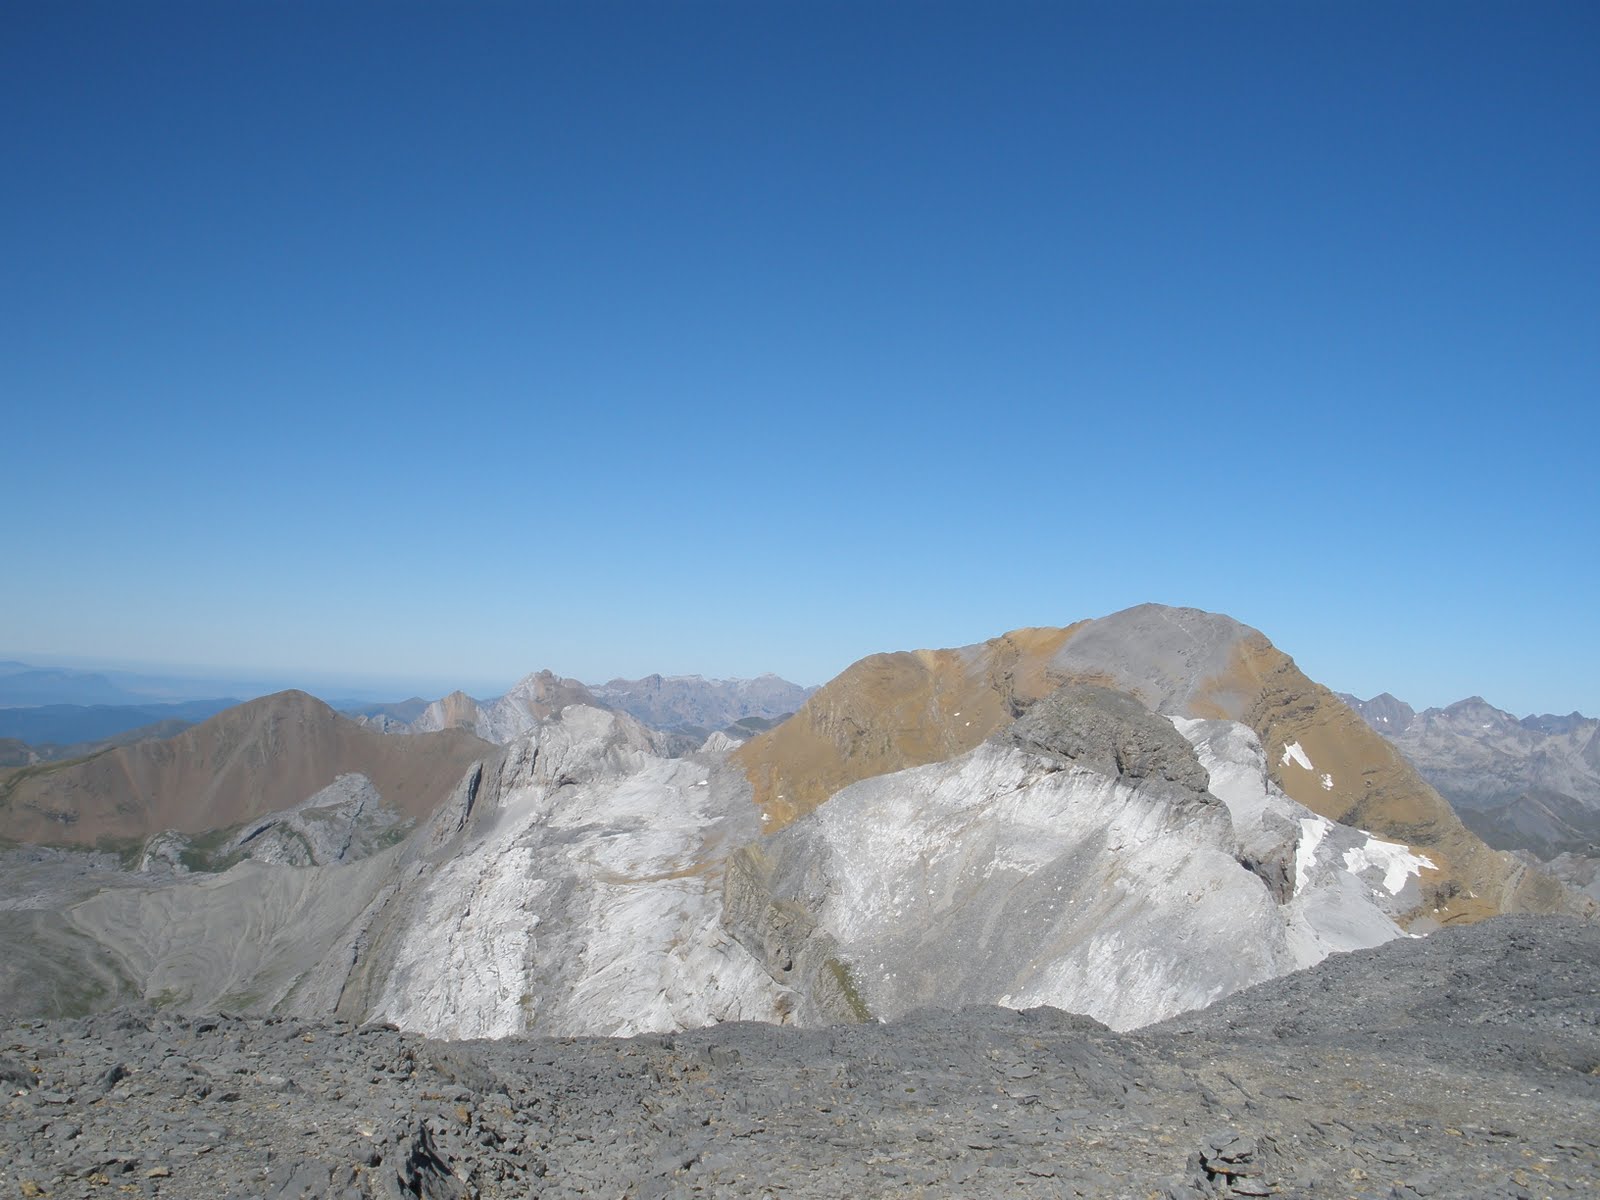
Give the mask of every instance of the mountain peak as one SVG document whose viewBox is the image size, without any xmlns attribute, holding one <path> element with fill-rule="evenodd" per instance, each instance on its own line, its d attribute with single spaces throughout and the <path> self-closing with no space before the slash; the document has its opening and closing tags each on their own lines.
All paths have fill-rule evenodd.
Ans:
<svg viewBox="0 0 1600 1200">
<path fill-rule="evenodd" d="M 1477 719 L 1486 719 L 1501 720 L 1511 723 L 1516 723 L 1516 718 L 1510 713 L 1497 708 L 1478 695 L 1473 695 L 1453 703 L 1440 710 L 1444 715 L 1452 717 L 1471 717 Z"/>
<path fill-rule="evenodd" d="M 425 738 L 391 738 L 349 719 L 305 691 L 289 689 L 234 706 L 167 739 L 114 748 L 86 759 L 54 764 L 14 781 L 3 806 L 7 835 L 21 839 L 86 844 L 105 838 L 140 838 L 164 829 L 194 832 L 228 827 L 268 812 L 291 809 L 344 773 L 360 773 L 373 781 L 388 804 L 417 817 L 428 810 L 471 762 L 488 748 L 479 740 L 455 730 Z"/>
</svg>

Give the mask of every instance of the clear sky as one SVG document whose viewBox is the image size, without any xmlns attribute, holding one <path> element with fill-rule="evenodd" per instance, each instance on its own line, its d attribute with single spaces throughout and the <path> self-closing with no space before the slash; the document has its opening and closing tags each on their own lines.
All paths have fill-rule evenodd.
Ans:
<svg viewBox="0 0 1600 1200">
<path fill-rule="evenodd" d="M 9 0 L 0 10 L 0 405 L 6 540 L 0 649 L 283 672 L 456 681 L 483 694 L 538 666 L 591 680 L 656 671 L 823 680 L 870 651 L 973 642 L 1023 624 L 1063 624 L 1150 599 L 1225 611 L 1259 628 L 1330 687 L 1436 705 L 1476 692 L 1509 709 L 1600 712 L 1600 483 L 1600 4 L 1440 3 L 310 3 Z"/>
</svg>

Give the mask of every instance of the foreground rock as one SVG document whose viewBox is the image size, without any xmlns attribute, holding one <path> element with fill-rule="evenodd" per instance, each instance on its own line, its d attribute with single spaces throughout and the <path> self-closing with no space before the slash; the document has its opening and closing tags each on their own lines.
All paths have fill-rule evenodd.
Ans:
<svg viewBox="0 0 1600 1200">
<path fill-rule="evenodd" d="M 244 1197 L 841 1195 L 1527 1197 L 1593 1194 L 1600 1168 L 1600 929 L 1564 919 L 1507 918 L 1348 955 L 1240 994 L 1210 1009 L 1126 1036 L 1053 1009 L 918 1013 L 904 1021 L 803 1031 L 746 1023 L 663 1037 L 440 1043 L 376 1026 L 123 1010 L 73 1021 L 0 1028 L 0 1195 Z"/>
</svg>

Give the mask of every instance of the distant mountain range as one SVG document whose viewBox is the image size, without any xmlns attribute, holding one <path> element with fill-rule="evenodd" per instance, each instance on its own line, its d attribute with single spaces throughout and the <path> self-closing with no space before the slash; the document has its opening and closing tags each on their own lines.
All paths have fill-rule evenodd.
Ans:
<svg viewBox="0 0 1600 1200">
<path fill-rule="evenodd" d="M 684 731 L 706 733 L 752 717 L 771 721 L 796 712 L 817 688 L 800 686 L 769 673 L 753 679 L 706 679 L 697 675 L 664 677 L 658 674 L 635 680 L 616 679 L 591 688 L 592 694 L 604 705 L 622 710 L 648 726 L 666 731 Z"/>
<path fill-rule="evenodd" d="M 1058 1005 L 1123 1029 L 1154 1021 L 1350 949 L 1506 912 L 1593 912 L 1593 905 L 1521 860 L 1486 847 L 1395 749 L 1260 633 L 1219 614 L 1149 605 L 1061 628 L 1018 630 L 975 646 L 869 656 L 805 699 L 794 716 L 743 742 L 717 731 L 684 753 L 683 732 L 649 728 L 621 707 L 626 701 L 663 720 L 718 719 L 751 690 L 720 681 L 617 681 L 597 689 L 541 671 L 487 705 L 460 693 L 429 705 L 409 723 L 447 726 L 393 737 L 338 713 L 300 692 L 240 704 L 170 738 L 0 774 L 0 835 L 15 842 L 115 846 L 135 870 L 98 860 L 95 873 L 28 847 L 4 852 L 25 869 L 27 920 L 0 923 L 0 1011 L 143 997 L 184 1009 L 335 1015 L 456 1037 L 663 1031 L 744 1019 L 804 1025 L 892 1018 L 930 1004 Z M 767 680 L 754 696 L 776 708 L 791 695 Z"/>
<path fill-rule="evenodd" d="M 89 706 L 144 706 L 187 702 L 229 697 L 249 698 L 279 690 L 282 685 L 235 679 L 204 679 L 106 669 L 85 670 L 52 666 L 42 666 L 12 660 L 0 662 L 0 709 L 54 705 Z"/>
<path fill-rule="evenodd" d="M 0 708 L 10 707 L 65 704 L 78 705 L 116 705 L 148 701 L 150 697 L 115 684 L 103 674 L 58 668 L 41 668 L 18 662 L 0 662 Z"/>
<path fill-rule="evenodd" d="M 1454 807 L 1473 830 L 1496 848 L 1526 850 L 1547 861 L 1563 854 L 1600 857 L 1600 720 L 1576 712 L 1563 716 L 1544 714 L 1518 718 L 1476 696 L 1445 707 L 1419 710 L 1387 693 L 1366 701 L 1345 694 L 1340 697 L 1380 734 L 1387 738 Z"/>
<path fill-rule="evenodd" d="M 707 680 L 697 676 L 649 676 L 639 680 L 616 679 L 594 687 L 541 670 L 525 677 L 503 695 L 484 702 L 458 691 L 431 702 L 416 696 L 391 703 L 352 698 L 330 701 L 330 706 L 383 733 L 407 733 L 463 728 L 499 745 L 511 740 L 572 702 L 625 711 L 668 738 L 663 747 L 691 748 L 720 728 L 745 738 L 795 711 L 812 691 L 769 674 L 754 679 Z M 0 662 L 0 768 L 84 756 L 117 745 L 170 737 L 195 723 L 240 702 L 231 696 L 157 704 L 103 674 Z M 146 688 L 175 681 L 128 675 Z M 39 697 L 73 697 L 56 703 Z"/>
<path fill-rule="evenodd" d="M 359 705 L 343 710 L 372 726 L 388 733 L 427 732 L 450 728 L 466 729 L 495 744 L 507 743 L 575 704 L 623 712 L 663 736 L 657 745 L 671 754 L 691 749 L 719 730 L 739 738 L 750 736 L 798 710 L 816 689 L 797 685 L 769 673 L 753 679 L 708 679 L 698 676 L 649 676 L 636 680 L 614 679 L 603 685 L 590 685 L 543 670 L 528 674 L 502 696 L 483 702 L 458 691 L 417 709 L 418 699 L 391 705 Z"/>
<path fill-rule="evenodd" d="M 13 659 L 0 661 L 0 709 L 57 704 L 84 706 L 168 704 L 231 697 L 246 700 L 287 690 L 305 690 L 327 697 L 339 697 L 329 703 L 340 710 L 365 707 L 385 708 L 384 699 L 393 692 L 350 680 L 331 682 L 316 672 L 287 672 L 275 677 L 239 676 L 231 674 L 185 674 L 117 669 L 101 666 L 86 668 L 34 664 Z M 425 701 L 417 701 L 419 712 Z"/>
<path fill-rule="evenodd" d="M 170 736 L 188 725 L 205 719 L 239 703 L 234 697 L 169 704 L 102 705 L 53 704 L 30 707 L 0 708 L 0 738 L 18 740 L 39 749 L 53 750 L 100 742 L 121 735 L 133 733 L 136 741 L 148 736 Z M 166 734 L 144 733 L 142 728 L 164 726 Z"/>
<path fill-rule="evenodd" d="M 379 703 L 350 699 L 326 699 L 327 703 L 336 710 L 353 717 L 382 718 L 402 724 L 406 724 L 416 720 L 428 707 L 429 702 L 419 697 L 413 697 L 397 702 Z"/>
</svg>

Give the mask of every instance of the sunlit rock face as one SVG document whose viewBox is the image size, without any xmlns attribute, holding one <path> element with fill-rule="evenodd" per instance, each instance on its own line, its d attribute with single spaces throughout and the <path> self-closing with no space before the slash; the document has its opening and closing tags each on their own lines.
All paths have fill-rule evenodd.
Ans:
<svg viewBox="0 0 1600 1200">
<path fill-rule="evenodd" d="M 737 775 L 722 769 L 720 754 L 665 760 L 652 756 L 646 732 L 625 716 L 578 705 L 510 746 L 460 845 L 414 885 L 375 1010 L 400 1025 L 450 1037 L 493 1037 L 517 1032 L 622 1034 L 689 1027 L 736 1019 L 782 1020 L 788 1007 L 782 991 L 720 925 L 722 865 L 730 849 L 757 836 L 758 817 Z"/>
<path fill-rule="evenodd" d="M 1088 1014 L 1119 1030 L 1150 1023 L 1315 961 L 1336 950 L 1376 944 L 1400 934 L 1368 864 L 1354 872 L 1334 856 L 1348 839 L 1320 837 L 1297 881 L 1294 870 L 1308 812 L 1271 784 L 1255 734 L 1235 722 L 1169 721 L 1105 688 L 1067 689 L 1039 705 L 1004 734 L 951 761 L 862 780 L 739 859 L 730 888 L 732 926 L 779 980 L 796 990 L 803 1017 L 844 1014 L 892 1018 L 922 1006 L 997 1003 L 1018 1007 L 1046 1004 Z M 1212 771 L 1222 780 L 1218 795 L 1206 787 Z"/>
</svg>

